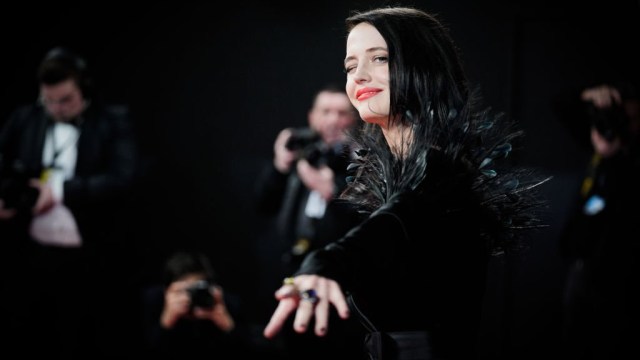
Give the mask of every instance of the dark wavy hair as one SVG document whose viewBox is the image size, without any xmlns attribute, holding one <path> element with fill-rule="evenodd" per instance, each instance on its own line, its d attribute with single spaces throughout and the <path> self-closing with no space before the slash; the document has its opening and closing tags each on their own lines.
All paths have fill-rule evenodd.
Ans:
<svg viewBox="0 0 640 360">
<path fill-rule="evenodd" d="M 390 89 L 390 108 L 389 121 L 399 121 L 401 125 L 411 129 L 409 141 L 401 143 L 399 149 L 391 149 L 378 125 L 366 123 L 350 133 L 356 147 L 358 156 L 349 167 L 348 187 L 340 194 L 340 198 L 356 205 L 362 213 L 369 214 L 408 193 L 419 194 L 428 190 L 424 186 L 427 172 L 431 173 L 429 184 L 439 188 L 429 190 L 432 194 L 451 195 L 469 190 L 477 200 L 482 209 L 482 236 L 493 253 L 520 248 L 522 231 L 541 226 L 537 212 L 544 203 L 538 196 L 537 186 L 549 180 L 541 178 L 528 169 L 511 166 L 503 160 L 511 153 L 513 140 L 523 134 L 512 121 L 506 121 L 501 113 L 491 114 L 489 109 L 480 109 L 480 98 L 478 89 L 470 90 L 459 53 L 446 27 L 432 15 L 413 8 L 394 7 L 376 9 L 354 14 L 346 20 L 347 31 L 351 31 L 358 24 L 367 23 L 375 27 L 387 43 Z M 442 166 L 435 173 L 427 170 L 430 160 L 441 159 Z M 453 201 L 443 201 L 443 211 L 450 211 L 445 208 L 455 206 Z"/>
<path fill-rule="evenodd" d="M 458 50 L 450 36 L 448 29 L 432 15 L 416 9 L 403 7 L 383 8 L 356 13 L 346 19 L 346 25 L 349 32 L 359 23 L 368 23 L 375 27 L 387 43 L 389 56 L 390 90 L 390 109 L 392 115 L 401 115 L 402 121 L 421 121 L 433 110 L 435 119 L 446 119 L 450 108 L 459 108 L 465 103 L 469 93 L 466 76 L 463 69 Z"/>
<path fill-rule="evenodd" d="M 178 280 L 187 275 L 194 274 L 199 274 L 204 275 L 209 282 L 214 283 L 217 281 L 217 275 L 207 255 L 201 252 L 187 251 L 178 251 L 180 252 L 173 253 L 167 260 L 165 264 L 163 283 L 167 286 L 174 281 Z"/>
</svg>

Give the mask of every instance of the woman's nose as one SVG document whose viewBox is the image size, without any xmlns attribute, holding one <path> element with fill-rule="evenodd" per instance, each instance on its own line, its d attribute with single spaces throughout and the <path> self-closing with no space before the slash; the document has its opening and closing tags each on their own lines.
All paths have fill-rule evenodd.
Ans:
<svg viewBox="0 0 640 360">
<path fill-rule="evenodd" d="M 359 84 L 365 82 L 369 81 L 371 79 L 366 65 L 364 64 L 360 64 L 356 69 L 354 75 L 354 81 Z"/>
</svg>

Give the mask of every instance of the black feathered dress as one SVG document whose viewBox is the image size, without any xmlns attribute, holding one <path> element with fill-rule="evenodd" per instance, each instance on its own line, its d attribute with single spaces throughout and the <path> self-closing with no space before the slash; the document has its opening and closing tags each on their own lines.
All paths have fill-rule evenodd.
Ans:
<svg viewBox="0 0 640 360">
<path fill-rule="evenodd" d="M 488 261 L 492 254 L 523 246 L 520 237 L 522 231 L 539 226 L 535 211 L 541 203 L 535 194 L 536 186 L 544 182 L 527 170 L 512 166 L 503 161 L 512 149 L 511 140 L 521 134 L 499 116 L 490 116 L 488 111 L 474 113 L 470 102 L 461 109 L 449 111 L 447 119 L 437 119 L 432 116 L 409 123 L 413 134 L 401 158 L 393 156 L 378 126 L 367 124 L 361 126 L 353 135 L 359 157 L 350 166 L 353 176 L 341 199 L 355 203 L 369 217 L 341 239 L 309 255 L 296 274 L 317 274 L 336 280 L 348 295 L 352 310 L 369 330 L 382 332 L 423 331 L 428 339 L 428 349 L 414 356 L 418 359 L 470 359 L 474 356 Z"/>
</svg>

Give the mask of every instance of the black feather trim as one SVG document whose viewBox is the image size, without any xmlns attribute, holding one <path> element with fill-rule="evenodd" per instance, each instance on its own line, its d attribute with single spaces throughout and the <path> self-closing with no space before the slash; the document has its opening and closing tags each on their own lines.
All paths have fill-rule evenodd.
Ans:
<svg viewBox="0 0 640 360">
<path fill-rule="evenodd" d="M 414 119 L 410 113 L 405 114 L 404 122 L 407 126 L 407 133 L 413 131 L 412 140 L 405 143 L 399 151 L 405 156 L 394 156 L 385 139 L 379 126 L 363 123 L 350 134 L 357 148 L 355 161 L 349 167 L 350 175 L 348 187 L 340 196 L 358 206 L 361 212 L 369 214 L 398 196 L 416 190 L 423 182 L 429 168 L 430 151 L 438 151 L 446 161 L 463 164 L 461 178 L 473 178 L 471 191 L 477 195 L 481 205 L 491 220 L 483 230 L 483 237 L 493 254 L 520 248 L 522 244 L 520 240 L 523 231 L 544 226 L 539 219 L 539 210 L 546 204 L 539 195 L 538 186 L 551 179 L 542 177 L 531 170 L 515 166 L 506 161 L 513 150 L 512 142 L 524 134 L 511 122 L 507 122 L 502 114 L 492 114 L 489 108 L 479 111 L 475 110 L 478 101 L 472 97 L 459 108 L 427 110 L 421 119 Z"/>
</svg>

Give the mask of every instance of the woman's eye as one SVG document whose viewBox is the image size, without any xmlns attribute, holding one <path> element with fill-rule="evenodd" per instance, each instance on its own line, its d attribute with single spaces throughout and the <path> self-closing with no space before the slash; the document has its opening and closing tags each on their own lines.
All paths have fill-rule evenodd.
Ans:
<svg viewBox="0 0 640 360">
<path fill-rule="evenodd" d="M 386 63 L 388 61 L 388 57 L 384 56 L 377 56 L 373 58 L 373 62 L 382 63 Z"/>
<path fill-rule="evenodd" d="M 354 72 L 352 71 L 355 71 L 356 66 L 346 66 L 344 70 L 344 71 L 346 74 L 350 74 Z"/>
</svg>

